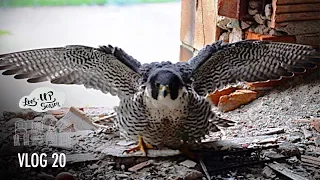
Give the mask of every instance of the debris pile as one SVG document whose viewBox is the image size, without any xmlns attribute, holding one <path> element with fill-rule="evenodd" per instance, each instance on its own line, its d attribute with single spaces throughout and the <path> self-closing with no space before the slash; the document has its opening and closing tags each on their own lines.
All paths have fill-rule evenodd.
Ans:
<svg viewBox="0 0 320 180">
<path fill-rule="evenodd" d="M 179 150 L 163 149 L 150 150 L 147 158 L 140 152 L 125 154 L 121 152 L 134 146 L 136 142 L 125 141 L 119 137 L 119 133 L 116 129 L 112 129 L 116 115 L 112 110 L 101 108 L 65 108 L 58 111 L 39 113 L 31 111 L 13 112 L 4 112 L 0 120 L 0 174 L 10 179 L 57 179 L 67 177 L 71 179 L 114 179 L 226 179 L 291 179 L 320 179 L 320 106 L 320 98 L 315 94 L 320 94 L 320 80 L 313 80 L 293 87 L 289 84 L 285 87 L 280 87 L 261 97 L 249 104 L 238 109 L 227 113 L 217 112 L 221 117 L 238 121 L 237 125 L 209 135 L 204 143 L 196 148 L 192 147 L 188 155 L 182 154 Z M 18 153 L 47 153 L 47 166 L 43 168 L 20 168 Z M 56 160 L 51 157 L 52 153 L 65 154 L 66 158 L 66 167 L 52 167 Z M 27 132 L 28 136 L 20 136 Z M 220 140 L 216 141 L 217 136 Z"/>
</svg>

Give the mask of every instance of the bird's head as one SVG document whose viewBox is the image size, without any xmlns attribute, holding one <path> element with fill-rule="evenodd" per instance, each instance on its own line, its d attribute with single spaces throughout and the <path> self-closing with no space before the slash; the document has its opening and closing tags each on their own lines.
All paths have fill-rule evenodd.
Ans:
<svg viewBox="0 0 320 180">
<path fill-rule="evenodd" d="M 155 100 L 162 101 L 160 100 L 166 99 L 174 101 L 175 100 L 180 97 L 185 90 L 184 89 L 185 85 L 179 73 L 175 72 L 176 71 L 169 69 L 163 68 L 155 71 L 151 73 L 147 81 L 147 92 L 148 96 L 149 96 Z"/>
</svg>

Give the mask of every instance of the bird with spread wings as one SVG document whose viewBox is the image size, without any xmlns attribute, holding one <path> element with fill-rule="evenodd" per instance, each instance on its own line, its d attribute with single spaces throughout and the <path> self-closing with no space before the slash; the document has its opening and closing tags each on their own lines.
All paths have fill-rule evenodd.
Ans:
<svg viewBox="0 0 320 180">
<path fill-rule="evenodd" d="M 210 132 L 219 131 L 219 126 L 226 127 L 233 125 L 233 121 L 223 119 L 217 116 L 211 109 L 211 105 L 206 98 L 206 95 L 229 84 L 245 81 L 251 82 L 274 79 L 304 72 L 308 69 L 316 68 L 320 60 L 320 53 L 310 46 L 284 43 L 260 41 L 242 41 L 225 45 L 218 42 L 206 46 L 194 57 L 187 62 L 172 63 L 168 62 L 154 62 L 146 64 L 142 64 L 121 49 L 110 45 L 96 48 L 77 45 L 72 45 L 64 47 L 50 48 L 23 51 L 0 55 L 0 70 L 6 70 L 1 74 L 12 75 L 17 79 L 26 79 L 30 83 L 46 81 L 57 84 L 76 84 L 100 90 L 105 93 L 110 93 L 120 98 L 120 103 L 116 110 L 118 116 L 116 123 L 122 137 L 139 142 L 138 146 L 128 151 L 140 150 L 145 153 L 148 148 L 152 148 L 152 144 L 158 146 L 178 147 L 183 143 L 198 143 Z"/>
</svg>

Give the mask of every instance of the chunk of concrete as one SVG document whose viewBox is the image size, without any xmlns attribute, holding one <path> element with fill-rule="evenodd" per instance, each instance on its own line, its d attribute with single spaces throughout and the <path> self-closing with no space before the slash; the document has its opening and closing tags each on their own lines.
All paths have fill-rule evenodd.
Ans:
<svg viewBox="0 0 320 180">
<path fill-rule="evenodd" d="M 71 128 L 72 126 L 75 131 L 84 130 L 96 130 L 98 127 L 92 123 L 92 121 L 81 111 L 73 107 L 71 107 L 69 111 L 65 114 L 65 116 L 58 121 L 56 125 L 58 132 L 62 132 L 68 130 L 70 130 L 70 126 Z"/>
</svg>

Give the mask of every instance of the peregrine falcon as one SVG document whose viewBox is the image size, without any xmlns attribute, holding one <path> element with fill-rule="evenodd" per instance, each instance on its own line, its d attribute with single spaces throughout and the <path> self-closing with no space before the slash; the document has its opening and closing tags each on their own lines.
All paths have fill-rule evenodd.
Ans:
<svg viewBox="0 0 320 180">
<path fill-rule="evenodd" d="M 4 70 L 3 75 L 13 75 L 17 79 L 26 79 L 30 83 L 46 81 L 57 84 L 76 84 L 100 90 L 105 93 L 110 93 L 120 98 L 120 105 L 116 108 L 117 116 L 117 125 L 122 136 L 127 139 L 139 141 L 139 146 L 133 150 L 140 149 L 145 152 L 146 148 L 152 148 L 152 145 L 174 147 L 180 146 L 181 142 L 193 144 L 201 141 L 203 137 L 211 132 L 219 131 L 219 127 L 230 127 L 235 122 L 220 118 L 213 112 L 210 102 L 206 99 L 206 95 L 218 89 L 230 84 L 244 81 L 249 82 L 262 81 L 272 79 L 278 79 L 285 76 L 291 76 L 295 73 L 302 73 L 309 69 L 316 68 L 320 60 L 320 53 L 310 46 L 275 42 L 259 41 L 244 41 L 228 44 L 224 44 L 220 41 L 205 47 L 194 57 L 187 62 L 172 63 L 168 62 L 154 62 L 146 64 L 142 64 L 121 49 L 110 45 L 96 48 L 86 46 L 72 45 L 62 47 L 31 50 L 0 55 L 0 70 Z"/>
</svg>

